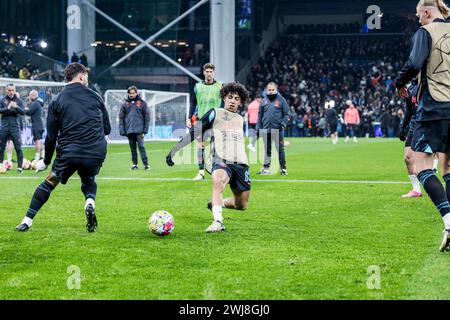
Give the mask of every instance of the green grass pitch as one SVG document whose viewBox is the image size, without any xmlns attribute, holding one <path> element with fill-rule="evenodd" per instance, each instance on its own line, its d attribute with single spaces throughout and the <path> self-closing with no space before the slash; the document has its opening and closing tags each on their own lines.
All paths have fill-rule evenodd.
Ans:
<svg viewBox="0 0 450 320">
<path fill-rule="evenodd" d="M 252 191 L 248 210 L 244 212 L 224 210 L 226 232 L 208 235 L 204 232 L 212 218 L 205 205 L 211 194 L 211 180 L 196 182 L 181 179 L 151 180 L 155 178 L 194 178 L 197 165 L 180 165 L 170 168 L 165 165 L 165 156 L 173 143 L 146 143 L 152 166 L 151 172 L 130 171 L 130 156 L 128 145 L 110 145 L 107 159 L 98 178 L 98 197 L 96 203 L 99 226 L 96 233 L 90 234 L 85 231 L 84 203 L 78 178 L 72 178 L 66 186 L 59 186 L 37 216 L 32 228 L 26 233 L 15 232 L 14 228 L 22 219 L 34 190 L 47 174 L 27 171 L 19 179 L 15 171 L 0 176 L 0 299 L 302 299 L 450 299 L 450 255 L 438 252 L 443 225 L 438 212 L 426 196 L 419 199 L 400 199 L 410 188 L 404 164 L 402 143 L 396 140 L 362 139 L 357 143 L 340 141 L 336 147 L 328 139 L 288 139 L 291 144 L 286 148 L 289 176 L 283 177 L 277 173 L 263 178 L 256 175 L 261 164 L 251 165 Z M 150 213 L 162 208 L 172 213 L 176 221 L 175 229 L 169 237 L 160 238 L 152 235 L 146 227 Z M 74 288 L 74 277 L 80 273 L 80 286 Z M 27 148 L 25 155 L 32 158 L 33 150 Z M 360 183 L 341 183 L 345 181 L 364 181 Z M 232 194 L 228 187 L 225 196 Z"/>
</svg>

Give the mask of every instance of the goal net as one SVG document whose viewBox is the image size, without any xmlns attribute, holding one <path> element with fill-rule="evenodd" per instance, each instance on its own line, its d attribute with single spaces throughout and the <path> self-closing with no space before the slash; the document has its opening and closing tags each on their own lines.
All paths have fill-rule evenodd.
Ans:
<svg viewBox="0 0 450 320">
<path fill-rule="evenodd" d="M 10 84 L 14 84 L 17 92 L 24 103 L 26 105 L 30 104 L 28 97 L 31 90 L 35 90 L 38 92 L 39 96 L 44 102 L 42 116 L 44 123 L 44 129 L 46 126 L 46 122 L 48 106 L 53 97 L 55 96 L 63 90 L 65 83 L 41 81 L 27 80 L 4 78 L 0 78 L 0 97 L 6 96 L 6 85 Z M 31 124 L 31 118 L 27 116 L 22 116 L 21 120 L 23 128 L 22 133 L 22 145 L 26 146 L 30 146 L 34 145 Z M 46 134 L 46 130 L 44 132 L 43 139 L 44 141 Z"/>
<path fill-rule="evenodd" d="M 184 93 L 144 90 L 139 90 L 138 92 L 142 99 L 147 103 L 150 119 L 150 126 L 149 131 L 145 138 L 146 141 L 153 140 L 174 140 L 185 134 L 186 122 L 188 115 L 190 102 L 188 93 Z M 108 111 L 111 123 L 111 133 L 109 136 L 110 142 L 121 143 L 128 143 L 127 137 L 120 136 L 119 131 L 119 115 L 120 109 L 127 95 L 127 90 L 107 90 L 105 93 L 105 104 Z"/>
<path fill-rule="evenodd" d="M 190 99 L 188 93 L 166 92 L 161 91 L 139 90 L 140 97 L 147 103 L 150 117 L 150 126 L 149 131 L 145 138 L 146 141 L 153 140 L 174 140 L 185 134 L 185 126 L 189 111 Z M 6 85 L 11 83 L 15 85 L 17 92 L 25 105 L 31 104 L 28 98 L 30 90 L 36 90 L 39 96 L 44 102 L 42 116 L 45 128 L 49 102 L 59 93 L 63 90 L 65 83 L 15 79 L 5 78 L 0 78 L 0 97 L 6 96 Z M 109 114 L 112 130 L 109 136 L 109 141 L 115 143 L 128 143 L 128 138 L 119 135 L 119 114 L 120 108 L 127 96 L 127 90 L 109 90 L 105 92 L 105 104 Z M 22 116 L 21 121 L 23 126 L 22 135 L 22 146 L 33 146 L 34 144 L 32 133 L 31 118 L 27 116 Z M 46 136 L 46 130 L 43 136 L 43 142 Z"/>
</svg>

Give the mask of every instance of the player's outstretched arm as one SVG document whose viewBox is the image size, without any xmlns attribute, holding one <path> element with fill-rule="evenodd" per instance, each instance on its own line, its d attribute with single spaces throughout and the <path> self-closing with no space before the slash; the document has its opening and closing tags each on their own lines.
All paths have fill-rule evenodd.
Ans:
<svg viewBox="0 0 450 320">
<path fill-rule="evenodd" d="M 190 128 L 188 133 L 174 146 L 166 157 L 166 163 L 170 166 L 174 166 L 173 158 L 177 152 L 194 141 L 196 139 L 203 136 L 206 131 L 212 128 L 212 125 L 215 119 L 215 109 L 210 109 L 200 120 L 195 123 L 195 125 Z"/>
</svg>

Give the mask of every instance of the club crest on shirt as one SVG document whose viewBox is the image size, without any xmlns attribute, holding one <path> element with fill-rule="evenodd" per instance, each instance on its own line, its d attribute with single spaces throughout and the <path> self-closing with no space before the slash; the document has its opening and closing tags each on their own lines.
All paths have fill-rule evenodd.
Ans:
<svg viewBox="0 0 450 320">
<path fill-rule="evenodd" d="M 128 106 L 130 106 L 134 104 L 136 105 L 136 107 L 140 108 L 142 105 L 142 101 L 140 100 L 136 101 L 136 102 L 134 101 L 128 102 Z"/>
</svg>

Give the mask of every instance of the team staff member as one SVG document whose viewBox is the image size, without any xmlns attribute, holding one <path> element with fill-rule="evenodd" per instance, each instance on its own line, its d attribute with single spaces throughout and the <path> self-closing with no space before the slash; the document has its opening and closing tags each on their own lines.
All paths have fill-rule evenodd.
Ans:
<svg viewBox="0 0 450 320">
<path fill-rule="evenodd" d="M 270 174 L 271 157 L 272 151 L 272 142 L 274 139 L 276 148 L 279 154 L 279 161 L 281 169 L 281 175 L 287 175 L 286 162 L 284 147 L 284 130 L 288 122 L 289 116 L 289 109 L 285 99 L 278 91 L 277 83 L 271 82 L 266 85 L 265 95 L 262 101 L 259 109 L 257 129 L 259 130 L 259 136 L 262 136 L 265 148 L 264 168 L 257 174 L 265 175 Z"/>
<path fill-rule="evenodd" d="M 25 110 L 23 102 L 16 93 L 14 84 L 8 84 L 6 87 L 7 95 L 0 100 L 0 113 L 2 116 L 0 132 L 0 158 L 3 162 L 6 145 L 8 140 L 12 141 L 17 154 L 18 166 L 17 172 L 22 174 L 23 154 L 21 144 L 21 134 L 19 120 L 20 115 L 25 115 Z"/>
<path fill-rule="evenodd" d="M 25 107 L 25 114 L 31 117 L 32 130 L 33 138 L 35 145 L 35 160 L 40 160 L 43 149 L 41 140 L 44 132 L 44 124 L 42 120 L 42 109 L 44 105 L 44 101 L 38 96 L 38 93 L 35 89 L 29 92 L 29 96 L 31 103 L 29 107 Z"/>
<path fill-rule="evenodd" d="M 88 69 L 79 63 L 72 63 L 65 68 L 65 78 L 68 83 L 61 93 L 56 96 L 49 105 L 47 121 L 47 134 L 45 142 L 45 158 L 38 161 L 36 171 L 44 171 L 50 164 L 56 147 L 56 155 L 50 174 L 36 189 L 25 217 L 20 225 L 16 227 L 16 231 L 26 231 L 30 228 L 37 213 L 49 198 L 51 193 L 59 183 L 65 184 L 76 171 L 81 179 L 81 189 L 85 197 L 85 213 L 87 221 L 86 227 L 88 232 L 94 232 L 97 227 L 97 221 L 95 213 L 95 202 L 97 191 L 97 186 L 95 179 L 101 168 L 107 153 L 107 143 L 105 137 L 111 130 L 109 118 L 102 98 L 96 93 L 87 87 L 88 83 Z"/>
<path fill-rule="evenodd" d="M 418 76 L 419 82 L 418 103 L 416 125 L 411 144 L 417 176 L 423 187 L 440 213 L 444 223 L 444 233 L 440 248 L 441 252 L 450 250 L 450 152 L 450 56 L 442 50 L 447 47 L 448 40 L 447 36 L 450 32 L 450 23 L 445 20 L 450 14 L 450 9 L 440 0 L 420 0 L 416 8 L 421 26 L 413 37 L 411 53 L 408 60 L 400 71 L 395 81 L 399 97 L 404 98 L 408 97 L 407 85 L 414 77 Z M 445 190 L 436 174 L 432 169 L 433 165 L 433 155 L 437 152 L 444 153 L 446 158 L 442 162 L 442 174 L 446 185 Z"/>
<path fill-rule="evenodd" d="M 138 94 L 138 89 L 134 86 L 128 87 L 128 96 L 121 107 L 119 115 L 119 133 L 123 136 L 127 136 L 131 152 L 133 165 L 132 165 L 131 170 L 138 170 L 138 158 L 136 145 L 138 146 L 142 162 L 145 170 L 149 170 L 150 168 L 145 146 L 144 136 L 148 133 L 150 121 L 148 108 L 146 103 Z"/>
</svg>

